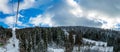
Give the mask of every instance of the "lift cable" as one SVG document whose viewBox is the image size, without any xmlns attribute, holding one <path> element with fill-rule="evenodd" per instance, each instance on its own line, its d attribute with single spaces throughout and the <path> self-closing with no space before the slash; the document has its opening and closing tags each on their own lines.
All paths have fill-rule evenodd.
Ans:
<svg viewBox="0 0 120 52">
<path fill-rule="evenodd" d="M 17 7 L 16 16 L 15 27 L 17 24 L 18 19 L 19 15 L 18 17 L 19 13 L 19 10 L 20 0 L 18 0 Z"/>
</svg>

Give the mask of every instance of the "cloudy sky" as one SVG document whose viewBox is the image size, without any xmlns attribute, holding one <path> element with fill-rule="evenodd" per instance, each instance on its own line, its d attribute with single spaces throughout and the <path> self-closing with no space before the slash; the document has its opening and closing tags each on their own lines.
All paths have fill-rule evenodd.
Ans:
<svg viewBox="0 0 120 52">
<path fill-rule="evenodd" d="M 40 26 L 44 27 L 61 26 L 84 26 L 95 27 L 109 29 L 115 28 L 119 28 L 120 26 L 120 0 L 20 0 L 19 17 L 16 27 L 19 28 L 29 27 Z M 15 16 L 16 14 L 17 0 L 0 0 L 0 26 L 4 26 L 6 28 L 12 28 L 13 24 L 14 24 L 16 19 Z"/>
</svg>

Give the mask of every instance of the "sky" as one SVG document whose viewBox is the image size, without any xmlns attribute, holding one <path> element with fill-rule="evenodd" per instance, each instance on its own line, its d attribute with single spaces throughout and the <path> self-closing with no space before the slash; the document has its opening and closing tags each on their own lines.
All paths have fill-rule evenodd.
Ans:
<svg viewBox="0 0 120 52">
<path fill-rule="evenodd" d="M 120 0 L 20 0 L 19 13 L 17 21 L 18 19 L 18 21 L 16 25 L 17 28 L 33 27 L 37 26 L 44 27 L 48 27 L 65 26 L 83 26 L 94 27 L 108 29 L 119 29 L 120 27 Z M 15 19 L 17 4 L 17 0 L 0 0 L 0 26 L 2 26 L 6 28 L 12 28 L 15 23 L 16 17 Z"/>
</svg>

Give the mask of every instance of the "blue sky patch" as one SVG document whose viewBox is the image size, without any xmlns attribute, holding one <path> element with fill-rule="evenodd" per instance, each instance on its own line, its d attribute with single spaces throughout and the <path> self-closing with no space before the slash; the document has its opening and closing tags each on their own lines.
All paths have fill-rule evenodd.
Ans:
<svg viewBox="0 0 120 52">
<path fill-rule="evenodd" d="M 20 13 L 21 15 L 29 17 L 34 17 L 38 15 L 39 14 L 43 14 L 45 12 L 43 10 L 35 8 L 29 8 L 31 9 L 21 10 Z"/>
<path fill-rule="evenodd" d="M 18 0 L 9 0 L 9 3 L 16 4 L 14 3 L 18 3 L 18 1 Z M 19 0 L 21 2 L 25 1 L 23 0 Z"/>
<path fill-rule="evenodd" d="M 2 12 L 0 12 L 0 18 L 6 18 L 6 17 L 11 15 L 9 14 L 5 14 Z"/>
</svg>

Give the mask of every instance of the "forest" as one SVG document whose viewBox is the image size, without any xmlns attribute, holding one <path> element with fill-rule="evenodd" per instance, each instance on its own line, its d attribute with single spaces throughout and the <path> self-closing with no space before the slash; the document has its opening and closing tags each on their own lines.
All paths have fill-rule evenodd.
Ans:
<svg viewBox="0 0 120 52">
<path fill-rule="evenodd" d="M 19 42 L 20 52 L 47 52 L 48 47 L 63 48 L 65 49 L 65 52 L 73 52 L 71 51 L 75 48 L 73 47 L 76 46 L 78 47 L 78 51 L 80 51 L 79 47 L 84 45 L 83 40 L 83 38 L 85 38 L 97 41 L 107 42 L 107 46 L 113 46 L 113 51 L 115 52 L 119 52 L 120 50 L 120 31 L 111 30 L 107 29 L 95 28 L 91 27 L 77 26 L 62 26 L 58 27 L 31 27 L 19 29 L 16 29 L 16 35 L 18 40 L 19 38 L 20 44 Z M 9 29 L 1 27 L 0 28 L 0 46 L 2 46 L 6 44 L 8 39 L 11 37 L 12 37 L 12 35 L 11 31 L 12 31 L 9 27 Z M 66 31 L 67 33 L 64 32 Z"/>
</svg>

